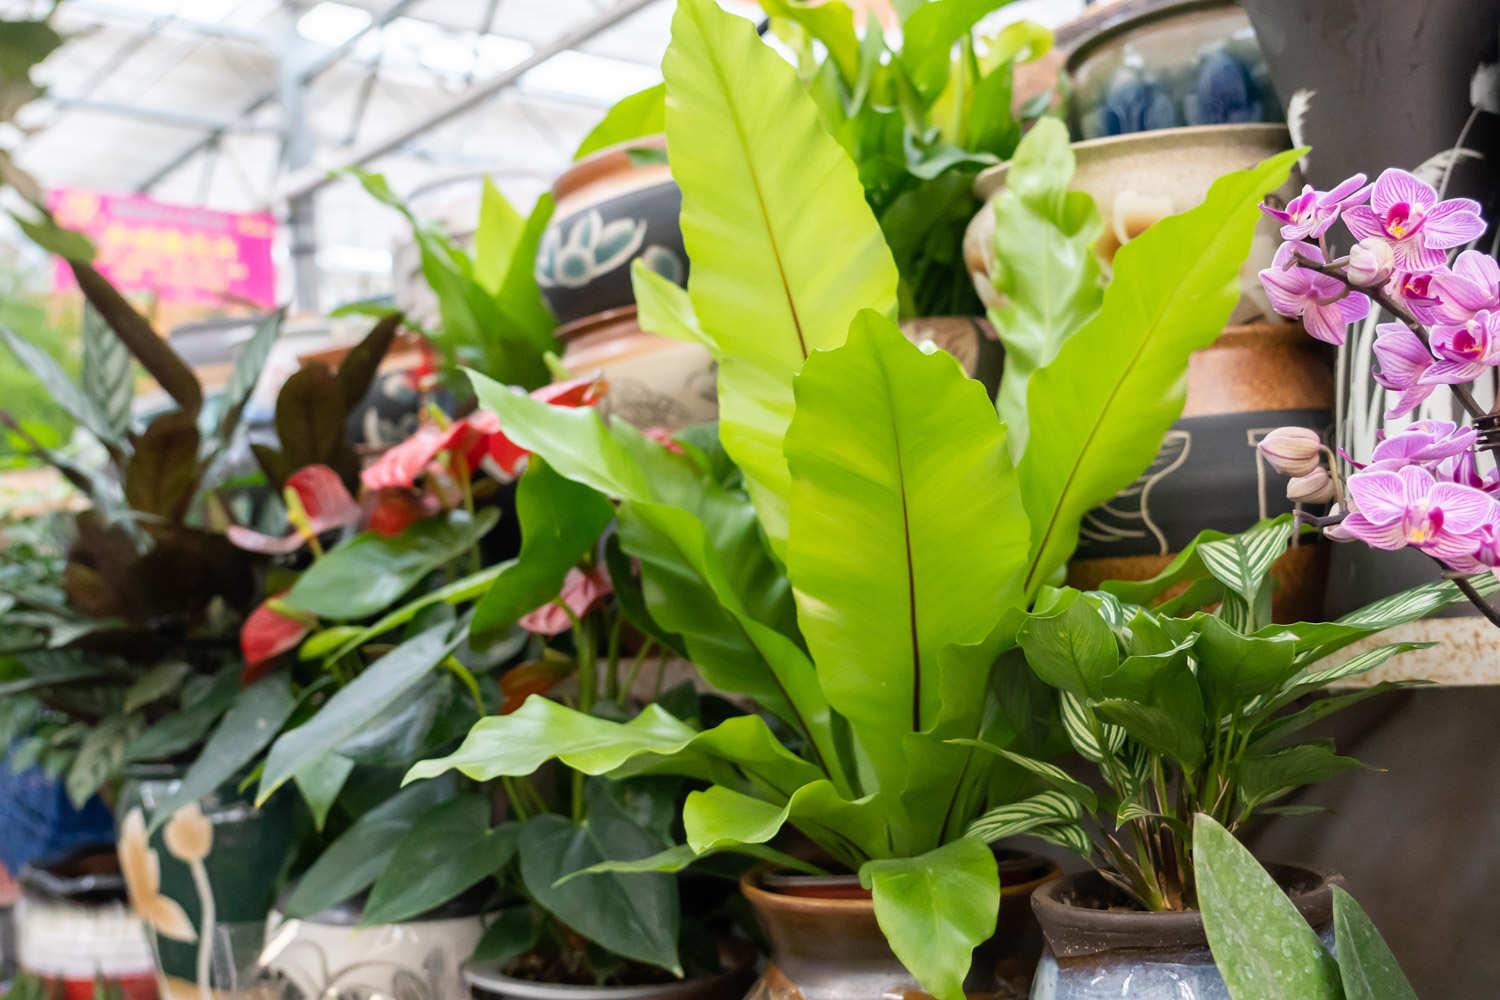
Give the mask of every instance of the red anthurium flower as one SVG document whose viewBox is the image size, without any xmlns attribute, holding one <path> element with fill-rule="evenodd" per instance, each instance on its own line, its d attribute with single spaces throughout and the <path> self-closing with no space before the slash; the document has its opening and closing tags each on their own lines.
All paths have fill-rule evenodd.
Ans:
<svg viewBox="0 0 1500 1000">
<path fill-rule="evenodd" d="M 380 490 L 365 496 L 366 517 L 365 526 L 376 533 L 389 537 L 398 535 L 415 522 L 436 514 L 440 506 L 435 498 L 418 494 L 408 489 L 395 488 Z"/>
<path fill-rule="evenodd" d="M 241 628 L 240 641 L 244 664 L 241 677 L 242 685 L 249 685 L 265 674 L 274 658 L 296 647 L 317 623 L 315 618 L 292 611 L 280 602 L 285 592 L 268 599 L 256 608 L 247 618 Z"/>
<path fill-rule="evenodd" d="M 672 430 L 659 426 L 644 429 L 643 434 L 669 450 L 677 454 L 685 454 L 683 446 L 675 439 Z"/>
<path fill-rule="evenodd" d="M 508 714 L 518 709 L 531 694 L 544 694 L 574 672 L 576 664 L 566 659 L 544 658 L 519 665 L 506 672 L 500 679 L 499 686 L 506 699 L 500 709 L 500 714 Z"/>
<path fill-rule="evenodd" d="M 571 380 L 542 387 L 531 393 L 532 398 L 557 406 L 573 408 L 594 405 L 608 392 L 608 383 L 601 377 Z M 513 442 L 500 431 L 496 417 L 495 432 L 488 442 L 489 454 L 508 475 L 515 475 L 522 459 L 530 455 L 528 451 Z"/>
<path fill-rule="evenodd" d="M 612 592 L 612 584 L 604 567 L 596 567 L 587 573 L 575 567 L 568 571 L 559 596 L 576 617 L 580 618 L 593 609 L 601 600 Z M 563 633 L 573 625 L 567 613 L 553 601 L 547 603 L 523 616 L 517 623 L 534 634 L 551 636 Z"/>
<path fill-rule="evenodd" d="M 331 530 L 355 523 L 361 518 L 361 510 L 336 473 L 326 465 L 310 465 L 299 470 L 286 479 L 285 489 L 294 494 L 302 514 L 294 517 L 294 530 L 285 536 L 267 535 L 238 525 L 230 526 L 225 535 L 233 545 L 249 551 L 277 555 L 294 552 L 306 544 L 309 535 L 315 537 Z M 304 518 L 306 522 L 299 526 L 295 523 Z"/>
</svg>

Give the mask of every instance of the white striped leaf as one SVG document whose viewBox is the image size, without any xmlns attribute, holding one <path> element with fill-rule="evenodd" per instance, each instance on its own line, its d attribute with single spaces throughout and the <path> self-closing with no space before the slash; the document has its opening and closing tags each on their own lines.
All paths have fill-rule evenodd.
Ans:
<svg viewBox="0 0 1500 1000">
<path fill-rule="evenodd" d="M 1224 539 L 1200 544 L 1196 552 L 1210 574 L 1232 592 L 1253 604 L 1272 565 L 1285 550 L 1296 529 L 1289 515 L 1256 524 L 1248 531 Z"/>
<path fill-rule="evenodd" d="M 958 745 L 971 746 L 999 756 L 1040 778 L 1054 788 L 1078 799 L 1088 810 L 1097 808 L 1097 797 L 1091 788 L 1073 778 L 1056 765 L 997 747 L 982 740 L 957 739 L 946 741 Z"/>
<path fill-rule="evenodd" d="M 1020 801 L 999 806 L 976 818 L 966 830 L 966 835 L 991 843 L 1004 838 L 1063 823 L 1076 823 L 1082 814 L 1082 807 L 1076 799 L 1059 791 L 1049 790 Z"/>
<path fill-rule="evenodd" d="M 114 334 L 96 310 L 85 304 L 83 311 L 81 381 L 84 393 L 97 408 L 107 427 L 117 436 L 123 436 L 128 429 L 134 392 L 133 358 L 124 342 Z"/>
<path fill-rule="evenodd" d="M 1126 734 L 1123 728 L 1101 722 L 1089 708 L 1069 692 L 1063 691 L 1060 695 L 1062 719 L 1065 731 L 1075 750 L 1086 759 L 1096 763 L 1103 762 L 1104 755 L 1094 734 L 1094 727 L 1099 726 L 1104 735 L 1105 745 L 1112 755 L 1118 752 L 1124 744 Z"/>
<path fill-rule="evenodd" d="M 1077 823 L 1060 823 L 1028 831 L 1029 834 L 1045 841 L 1075 852 L 1086 859 L 1093 855 L 1093 845 L 1086 831 Z"/>
</svg>

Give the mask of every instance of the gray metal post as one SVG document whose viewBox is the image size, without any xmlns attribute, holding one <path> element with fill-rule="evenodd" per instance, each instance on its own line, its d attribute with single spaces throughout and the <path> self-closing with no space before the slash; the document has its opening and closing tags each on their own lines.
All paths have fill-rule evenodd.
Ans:
<svg viewBox="0 0 1500 1000">
<path fill-rule="evenodd" d="M 278 99 L 282 113 L 282 168 L 288 172 L 306 168 L 313 162 L 316 145 L 315 137 L 308 125 L 304 99 L 306 94 L 305 72 L 310 60 L 308 54 L 309 44 L 289 25 L 278 62 Z M 317 260 L 316 192 L 311 190 L 288 200 L 287 218 L 293 287 L 291 301 L 295 309 L 315 313 L 319 308 L 319 272 Z"/>
</svg>

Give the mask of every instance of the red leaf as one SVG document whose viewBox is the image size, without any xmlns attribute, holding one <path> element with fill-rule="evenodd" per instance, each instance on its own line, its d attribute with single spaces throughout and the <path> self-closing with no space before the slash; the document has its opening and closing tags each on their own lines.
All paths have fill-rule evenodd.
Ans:
<svg viewBox="0 0 1500 1000">
<path fill-rule="evenodd" d="M 544 694 L 574 672 L 576 664 L 569 660 L 555 659 L 542 659 L 518 665 L 500 677 L 500 687 L 505 699 L 500 709 L 500 714 L 508 714 L 518 709 L 531 694 Z"/>
<path fill-rule="evenodd" d="M 576 617 L 581 618 L 594 608 L 601 600 L 612 592 L 612 584 L 606 571 L 601 566 L 588 573 L 575 567 L 568 571 L 559 596 Z M 522 617 L 518 622 L 523 628 L 536 634 L 552 636 L 566 632 L 573 624 L 566 611 L 553 602 L 548 602 Z"/>
<path fill-rule="evenodd" d="M 287 614 L 277 609 L 276 603 L 284 592 L 262 603 L 248 616 L 241 629 L 240 642 L 244 664 L 241 677 L 242 685 L 249 685 L 265 674 L 274 658 L 296 647 L 311 630 L 316 621 Z"/>
<path fill-rule="evenodd" d="M 419 496 L 410 490 L 395 488 L 381 490 L 373 494 L 373 499 L 366 498 L 369 512 L 366 522 L 366 528 L 388 537 L 398 535 L 413 523 L 437 512 L 439 506 L 434 498 Z"/>
</svg>

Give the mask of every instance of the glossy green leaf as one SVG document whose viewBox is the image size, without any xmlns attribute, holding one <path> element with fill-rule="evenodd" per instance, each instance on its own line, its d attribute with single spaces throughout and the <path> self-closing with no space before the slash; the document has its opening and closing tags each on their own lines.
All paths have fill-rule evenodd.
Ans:
<svg viewBox="0 0 1500 1000">
<path fill-rule="evenodd" d="M 796 412 L 786 436 L 786 458 L 793 476 L 787 561 L 799 608 L 799 621 L 830 703 L 853 724 L 877 730 L 921 731 L 935 724 L 943 707 L 959 713 L 978 709 L 971 692 L 986 678 L 992 662 L 981 656 L 951 660 L 951 668 L 967 671 L 963 679 L 942 678 L 939 652 L 946 647 L 980 642 L 994 629 L 1005 609 L 1019 605 L 1028 529 L 1003 430 L 980 384 L 966 377 L 950 355 L 922 353 L 886 318 L 866 310 L 856 318 L 845 346 L 813 356 L 795 382 Z M 964 705 L 942 705 L 943 688 L 962 692 Z"/>
<path fill-rule="evenodd" d="M 973 949 L 994 934 L 1000 905 L 1000 885 L 995 857 L 988 846 L 975 838 L 964 837 L 917 857 L 868 861 L 859 871 L 861 884 L 872 890 L 877 922 L 898 959 L 937 1000 L 964 1000 L 963 982 L 970 966 Z"/>
<path fill-rule="evenodd" d="M 688 286 L 696 314 L 718 347 L 721 436 L 741 469 L 773 548 L 781 549 L 786 536 L 790 480 L 781 446 L 793 409 L 792 379 L 812 352 L 839 346 L 860 308 L 895 313 L 897 273 L 852 164 L 838 143 L 822 129 L 817 108 L 790 66 L 756 37 L 753 26 L 707 0 L 683 0 L 673 18 L 672 42 L 662 64 L 668 93 L 666 125 L 673 174 L 684 192 L 680 223 L 692 267 Z M 828 253 L 829 233 L 838 233 L 838 253 Z"/>
<path fill-rule="evenodd" d="M 475 600 L 483 595 L 509 563 L 494 565 L 422 594 L 382 616 L 369 626 L 333 626 L 311 635 L 299 650 L 299 659 L 314 659 L 337 660 L 378 637 L 410 623 L 425 610 L 439 604 L 459 605 Z"/>
<path fill-rule="evenodd" d="M 503 909 L 486 930 L 470 958 L 471 962 L 497 963 L 502 965 L 534 948 L 540 938 L 541 928 L 538 911 L 529 904 L 521 904 Z"/>
<path fill-rule="evenodd" d="M 558 815 L 543 815 L 528 821 L 520 831 L 520 871 L 526 890 L 539 905 L 589 940 L 619 955 L 661 967 L 682 975 L 676 947 L 681 913 L 674 877 L 663 873 L 609 873 L 558 883 L 566 875 L 608 860 L 631 860 L 655 853 L 662 845 L 617 809 L 607 797 L 590 788 L 586 818 L 577 825 Z"/>
<path fill-rule="evenodd" d="M 1030 615 L 1016 638 L 1033 672 L 1046 683 L 1082 699 L 1099 698 L 1102 694 L 1103 679 L 1120 665 L 1120 656 L 1114 634 L 1096 607 L 1073 592 L 1066 604 L 1041 615 Z"/>
<path fill-rule="evenodd" d="M 918 93 L 928 101 L 934 100 L 947 84 L 953 46 L 986 15 L 1006 5 L 1011 0 L 932 0 L 918 6 L 902 25 L 902 46 L 898 58 Z"/>
<path fill-rule="evenodd" d="M 312 816 L 315 830 L 321 832 L 325 826 L 328 814 L 354 767 L 354 761 L 338 754 L 330 752 L 314 760 L 294 773 L 293 779 Z"/>
<path fill-rule="evenodd" d="M 450 627 L 445 624 L 433 627 L 396 647 L 368 667 L 355 679 L 335 693 L 310 720 L 278 737 L 267 755 L 256 798 L 258 806 L 297 772 L 326 753 L 335 750 L 398 699 L 404 697 L 452 651 L 459 639 L 449 637 Z"/>
<path fill-rule="evenodd" d="M 1055 119 L 1042 119 L 1022 140 L 1006 173 L 1006 183 L 994 202 L 995 288 L 1007 299 L 1004 307 L 990 311 L 990 319 L 1005 349 L 1005 364 L 997 398 L 997 410 L 1009 428 L 1012 454 L 1021 456 L 1028 437 L 1027 389 L 1032 372 L 1051 363 L 1066 340 L 1098 310 L 1103 297 L 1102 272 L 1093 248 L 1104 226 L 1094 200 L 1085 192 L 1067 190 L 1076 166 L 1066 127 Z"/>
<path fill-rule="evenodd" d="M 633 292 L 638 312 L 638 323 L 644 331 L 686 342 L 697 343 L 713 349 L 713 341 L 699 323 L 687 291 L 664 276 L 648 267 L 641 259 L 632 260 L 631 276 Z"/>
<path fill-rule="evenodd" d="M 1269 801 L 1303 786 L 1324 781 L 1364 766 L 1355 758 L 1337 755 L 1330 741 L 1302 744 L 1271 752 L 1249 754 L 1238 762 L 1234 773 L 1242 798 L 1252 805 Z"/>
<path fill-rule="evenodd" d="M 498 521 L 498 511 L 487 507 L 472 522 L 461 512 L 417 522 L 395 537 L 366 531 L 332 548 L 303 573 L 283 599 L 289 607 L 338 622 L 364 618 L 386 609 L 434 570 L 449 563 L 472 547 Z"/>
<path fill-rule="evenodd" d="M 689 844 L 675 845 L 648 857 L 630 861 L 608 861 L 597 864 L 564 877 L 559 884 L 573 879 L 606 872 L 626 873 L 637 872 L 656 872 L 677 873 L 706 858 L 722 852 L 734 853 L 772 864 L 781 869 L 815 875 L 828 874 L 824 870 L 803 860 L 762 844 L 750 843 L 727 845 L 700 854 Z"/>
<path fill-rule="evenodd" d="M 522 534 L 521 552 L 501 570 L 484 596 L 478 601 L 471 627 L 472 634 L 482 641 L 504 633 L 523 615 L 558 597 L 566 574 L 591 550 L 614 517 L 614 509 L 606 498 L 592 489 L 556 474 L 543 459 L 533 457 L 518 484 L 515 503 Z"/>
<path fill-rule="evenodd" d="M 555 337 L 556 322 L 542 296 L 535 274 L 535 262 L 544 233 L 554 213 L 555 206 L 551 192 L 544 192 L 536 201 L 527 217 L 518 243 L 511 257 L 495 297 L 497 303 L 511 325 L 506 328 L 506 335 L 514 339 L 524 341 L 528 349 L 544 352 L 560 350 Z"/>
<path fill-rule="evenodd" d="M 1296 671 L 1294 663 L 1295 644 L 1286 637 L 1263 638 L 1244 636 L 1215 617 L 1207 616 L 1201 620 L 1194 650 L 1198 663 L 1197 675 L 1210 715 L 1216 718 L 1243 712 L 1251 699 L 1278 691 Z"/>
<path fill-rule="evenodd" d="M 285 911 L 289 917 L 306 918 L 344 901 L 370 886 L 387 867 L 398 845 L 418 819 L 452 797 L 454 783 L 449 780 L 434 780 L 409 785 L 361 816 L 337 839 L 330 844 L 299 880 L 286 902 Z"/>
<path fill-rule="evenodd" d="M 859 76 L 859 40 L 855 32 L 853 12 L 845 2 L 809 4 L 793 0 L 759 0 L 760 7 L 769 18 L 786 20 L 797 24 L 825 47 L 830 64 L 836 68 L 851 87 Z"/>
<path fill-rule="evenodd" d="M 1188 355 L 1216 339 L 1239 296 L 1239 270 L 1248 252 L 1263 196 L 1283 183 L 1298 153 L 1288 150 L 1251 169 L 1220 177 L 1199 207 L 1161 220 L 1121 248 L 1113 261 L 1114 277 L 1094 318 L 1069 338 L 1052 362 L 1033 373 L 1028 392 L 1029 440 L 1019 467 L 1026 507 L 1033 526 L 1033 555 L 1027 579 L 1028 593 L 1034 593 L 1073 553 L 1082 516 L 1129 484 L 1155 458 L 1162 438 L 1183 407 Z"/>
<path fill-rule="evenodd" d="M 890 853 L 888 837 L 889 814 L 873 796 L 852 802 L 841 795 L 831 782 L 820 778 L 781 796 L 784 801 L 772 802 L 718 784 L 689 794 L 683 808 L 683 821 L 688 845 L 699 854 L 742 845 L 768 843 L 790 822 L 848 865 L 858 865 L 860 858 L 849 851 L 850 844 L 865 856 L 880 856 Z M 836 834 L 830 840 L 828 830 Z"/>
<path fill-rule="evenodd" d="M 373 885 L 359 920 L 362 927 L 410 920 L 456 896 L 505 866 L 515 856 L 518 832 L 515 823 L 490 827 L 491 805 L 486 795 L 468 794 L 449 800 L 420 816 L 398 843 L 390 860 Z"/>
<path fill-rule="evenodd" d="M 612 105 L 597 125 L 588 133 L 575 151 L 573 158 L 577 160 L 597 151 L 628 140 L 660 133 L 665 129 L 665 84 L 658 84 L 625 96 Z"/>
<path fill-rule="evenodd" d="M 508 266 L 520 243 L 525 227 L 525 220 L 503 195 L 490 177 L 485 177 L 482 183 L 479 219 L 475 232 L 473 262 L 475 280 L 492 295 L 498 292 Z"/>
<path fill-rule="evenodd" d="M 198 802 L 235 778 L 277 737 L 298 702 L 291 690 L 288 677 L 282 672 L 264 677 L 238 694 L 175 790 L 155 807 L 150 818 L 154 827 L 168 820 L 178 808 Z"/>
<path fill-rule="evenodd" d="M 1301 1000 L 1344 1000 L 1337 966 L 1314 932 L 1274 880 L 1235 837 L 1208 816 L 1199 813 L 1193 825 L 1193 848 L 1200 908 L 1210 948 L 1232 1000 L 1265 1000 L 1274 996 Z"/>
<path fill-rule="evenodd" d="M 1417 1000 L 1417 995 L 1403 973 L 1394 955 L 1373 923 L 1355 899 L 1340 886 L 1334 886 L 1334 921 L 1337 958 L 1345 1000 Z"/>
</svg>

